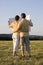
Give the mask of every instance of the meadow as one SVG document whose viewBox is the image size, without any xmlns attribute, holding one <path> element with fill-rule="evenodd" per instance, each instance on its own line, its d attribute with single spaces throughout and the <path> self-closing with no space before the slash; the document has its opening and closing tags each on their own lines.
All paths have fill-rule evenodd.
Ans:
<svg viewBox="0 0 43 65">
<path fill-rule="evenodd" d="M 25 52 L 25 57 L 23 58 L 22 59 L 20 46 L 19 44 L 18 51 L 18 56 L 13 56 L 13 45 L 12 41 L 0 41 L 0 65 L 43 65 L 43 40 L 41 41 L 42 40 L 39 40 L 35 41 L 30 41 L 30 45 L 31 53 L 32 56 L 29 58 L 27 55 L 26 49 Z"/>
</svg>

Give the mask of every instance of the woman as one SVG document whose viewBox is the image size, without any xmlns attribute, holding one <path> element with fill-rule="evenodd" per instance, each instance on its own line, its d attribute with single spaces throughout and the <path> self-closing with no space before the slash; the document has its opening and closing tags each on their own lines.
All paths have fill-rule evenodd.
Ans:
<svg viewBox="0 0 43 65">
<path fill-rule="evenodd" d="M 15 31 L 17 28 L 19 21 L 20 18 L 17 14 L 15 17 L 15 21 L 10 24 L 9 22 L 9 27 L 13 29 L 13 33 L 12 37 L 13 41 L 13 54 L 14 56 L 17 55 L 18 46 L 19 42 L 19 36 L 20 38 L 19 31 L 15 32 Z"/>
</svg>

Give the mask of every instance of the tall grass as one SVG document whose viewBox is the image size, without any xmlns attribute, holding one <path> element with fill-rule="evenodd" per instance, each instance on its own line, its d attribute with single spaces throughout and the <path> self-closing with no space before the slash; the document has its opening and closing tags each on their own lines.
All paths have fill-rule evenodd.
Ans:
<svg viewBox="0 0 43 65">
<path fill-rule="evenodd" d="M 43 41 L 30 41 L 31 54 L 32 56 L 30 59 L 27 55 L 26 49 L 25 52 L 25 57 L 23 58 L 22 59 L 20 46 L 19 44 L 18 51 L 18 56 L 13 56 L 13 45 L 12 41 L 0 41 L 0 65 L 43 65 Z"/>
</svg>

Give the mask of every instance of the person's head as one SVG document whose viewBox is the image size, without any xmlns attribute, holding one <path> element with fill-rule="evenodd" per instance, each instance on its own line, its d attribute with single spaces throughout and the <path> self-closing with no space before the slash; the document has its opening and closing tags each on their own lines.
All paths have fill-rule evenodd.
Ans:
<svg viewBox="0 0 43 65">
<path fill-rule="evenodd" d="M 25 13 L 21 13 L 21 18 L 25 18 L 24 19 L 26 18 L 26 14 Z"/>
<path fill-rule="evenodd" d="M 21 18 L 17 15 L 15 17 L 16 22 L 17 21 Z"/>
</svg>

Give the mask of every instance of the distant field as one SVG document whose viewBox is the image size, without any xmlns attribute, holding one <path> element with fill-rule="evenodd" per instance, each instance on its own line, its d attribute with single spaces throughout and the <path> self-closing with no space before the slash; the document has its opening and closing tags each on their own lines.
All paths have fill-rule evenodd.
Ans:
<svg viewBox="0 0 43 65">
<path fill-rule="evenodd" d="M 21 56 L 20 44 L 19 47 L 18 52 L 18 56 L 15 56 L 14 58 L 13 54 L 13 50 L 12 52 L 13 48 L 13 44 L 12 41 L 0 41 L 0 65 L 43 65 L 43 41 L 30 41 L 31 54 L 33 56 L 30 58 L 27 57 L 27 52 L 25 50 L 25 57 L 23 59 Z"/>
</svg>

